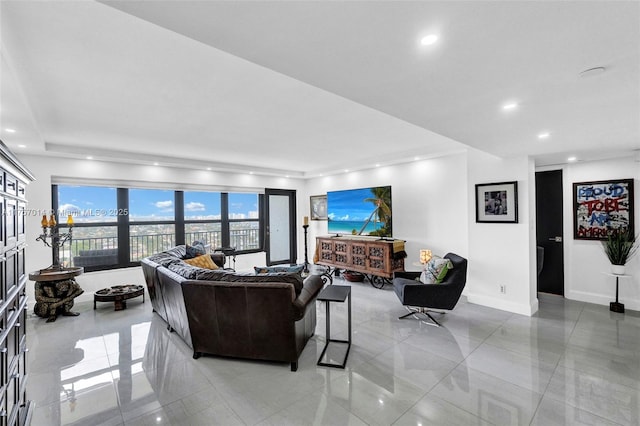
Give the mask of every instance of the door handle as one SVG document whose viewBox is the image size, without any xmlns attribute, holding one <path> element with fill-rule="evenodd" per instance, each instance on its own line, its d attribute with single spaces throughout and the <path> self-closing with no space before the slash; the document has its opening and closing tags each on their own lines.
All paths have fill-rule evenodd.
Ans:
<svg viewBox="0 0 640 426">
<path fill-rule="evenodd" d="M 558 243 L 562 242 L 562 236 L 555 236 L 557 237 L 553 237 L 549 238 L 549 241 L 557 242 Z"/>
</svg>

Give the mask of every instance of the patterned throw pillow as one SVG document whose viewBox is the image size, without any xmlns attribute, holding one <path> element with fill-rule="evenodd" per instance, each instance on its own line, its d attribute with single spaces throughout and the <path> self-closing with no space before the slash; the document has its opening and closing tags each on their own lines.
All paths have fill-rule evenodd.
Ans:
<svg viewBox="0 0 640 426">
<path fill-rule="evenodd" d="M 442 282 L 446 275 L 449 269 L 454 268 L 450 260 L 445 258 L 433 257 L 427 264 L 425 268 L 420 277 L 420 281 L 425 284 L 438 284 Z"/>
<path fill-rule="evenodd" d="M 212 260 L 210 255 L 204 254 L 191 259 L 185 259 L 184 262 L 190 264 L 190 265 L 213 270 L 218 269 L 218 267 Z"/>
<path fill-rule="evenodd" d="M 195 241 L 190 245 L 186 245 L 186 253 L 184 258 L 186 259 L 190 259 L 206 254 L 206 250 L 203 242 Z"/>
</svg>

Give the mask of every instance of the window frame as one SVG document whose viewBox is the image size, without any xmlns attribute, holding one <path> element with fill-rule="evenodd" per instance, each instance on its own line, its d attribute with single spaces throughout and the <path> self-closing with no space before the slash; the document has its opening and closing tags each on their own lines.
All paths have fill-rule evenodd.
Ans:
<svg viewBox="0 0 640 426">
<path fill-rule="evenodd" d="M 255 193 L 258 197 L 258 218 L 230 219 L 228 205 L 230 191 L 198 191 L 202 192 L 219 192 L 221 197 L 221 219 L 185 219 L 184 210 L 184 191 L 168 189 L 174 193 L 175 212 L 173 220 L 143 221 L 131 221 L 129 215 L 118 215 L 116 222 L 96 222 L 86 223 L 78 222 L 74 224 L 74 228 L 91 227 L 117 227 L 118 263 L 111 265 L 85 266 L 85 272 L 109 270 L 140 266 L 141 261 L 131 261 L 130 227 L 138 225 L 173 225 L 175 233 L 175 245 L 181 245 L 185 244 L 186 231 L 185 226 L 192 223 L 221 223 L 221 233 L 222 247 L 229 247 L 231 239 L 230 229 L 233 222 L 256 222 L 258 226 L 258 247 L 254 249 L 236 250 L 236 255 L 264 252 L 264 193 Z M 130 212 L 129 205 L 129 189 L 135 188 L 121 187 L 111 187 L 117 190 L 117 210 Z M 91 185 L 84 185 L 57 183 L 51 185 L 52 207 L 59 224 L 59 207 L 58 186 L 93 186 Z M 139 188 L 134 189 L 155 189 L 166 190 L 159 188 Z M 211 247 L 212 251 L 220 247 Z"/>
</svg>

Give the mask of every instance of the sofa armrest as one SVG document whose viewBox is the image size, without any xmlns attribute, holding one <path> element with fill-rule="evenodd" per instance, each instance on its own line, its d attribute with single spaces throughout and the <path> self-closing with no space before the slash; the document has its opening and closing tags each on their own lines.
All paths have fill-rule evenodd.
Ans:
<svg viewBox="0 0 640 426">
<path fill-rule="evenodd" d="M 304 280 L 303 287 L 297 298 L 293 302 L 295 320 L 301 319 L 304 315 L 307 306 L 314 302 L 318 294 L 324 285 L 324 283 L 320 275 L 310 275 Z"/>
</svg>

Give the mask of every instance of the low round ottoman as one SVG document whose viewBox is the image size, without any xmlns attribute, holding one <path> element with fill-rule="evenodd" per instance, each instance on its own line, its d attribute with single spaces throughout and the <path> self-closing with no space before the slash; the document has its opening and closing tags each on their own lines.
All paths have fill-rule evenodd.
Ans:
<svg viewBox="0 0 640 426">
<path fill-rule="evenodd" d="M 96 308 L 96 302 L 114 302 L 114 310 L 117 311 L 126 309 L 126 300 L 140 296 L 142 296 L 144 304 L 144 287 L 140 285 L 118 285 L 96 291 L 94 295 L 94 311 Z"/>
</svg>

